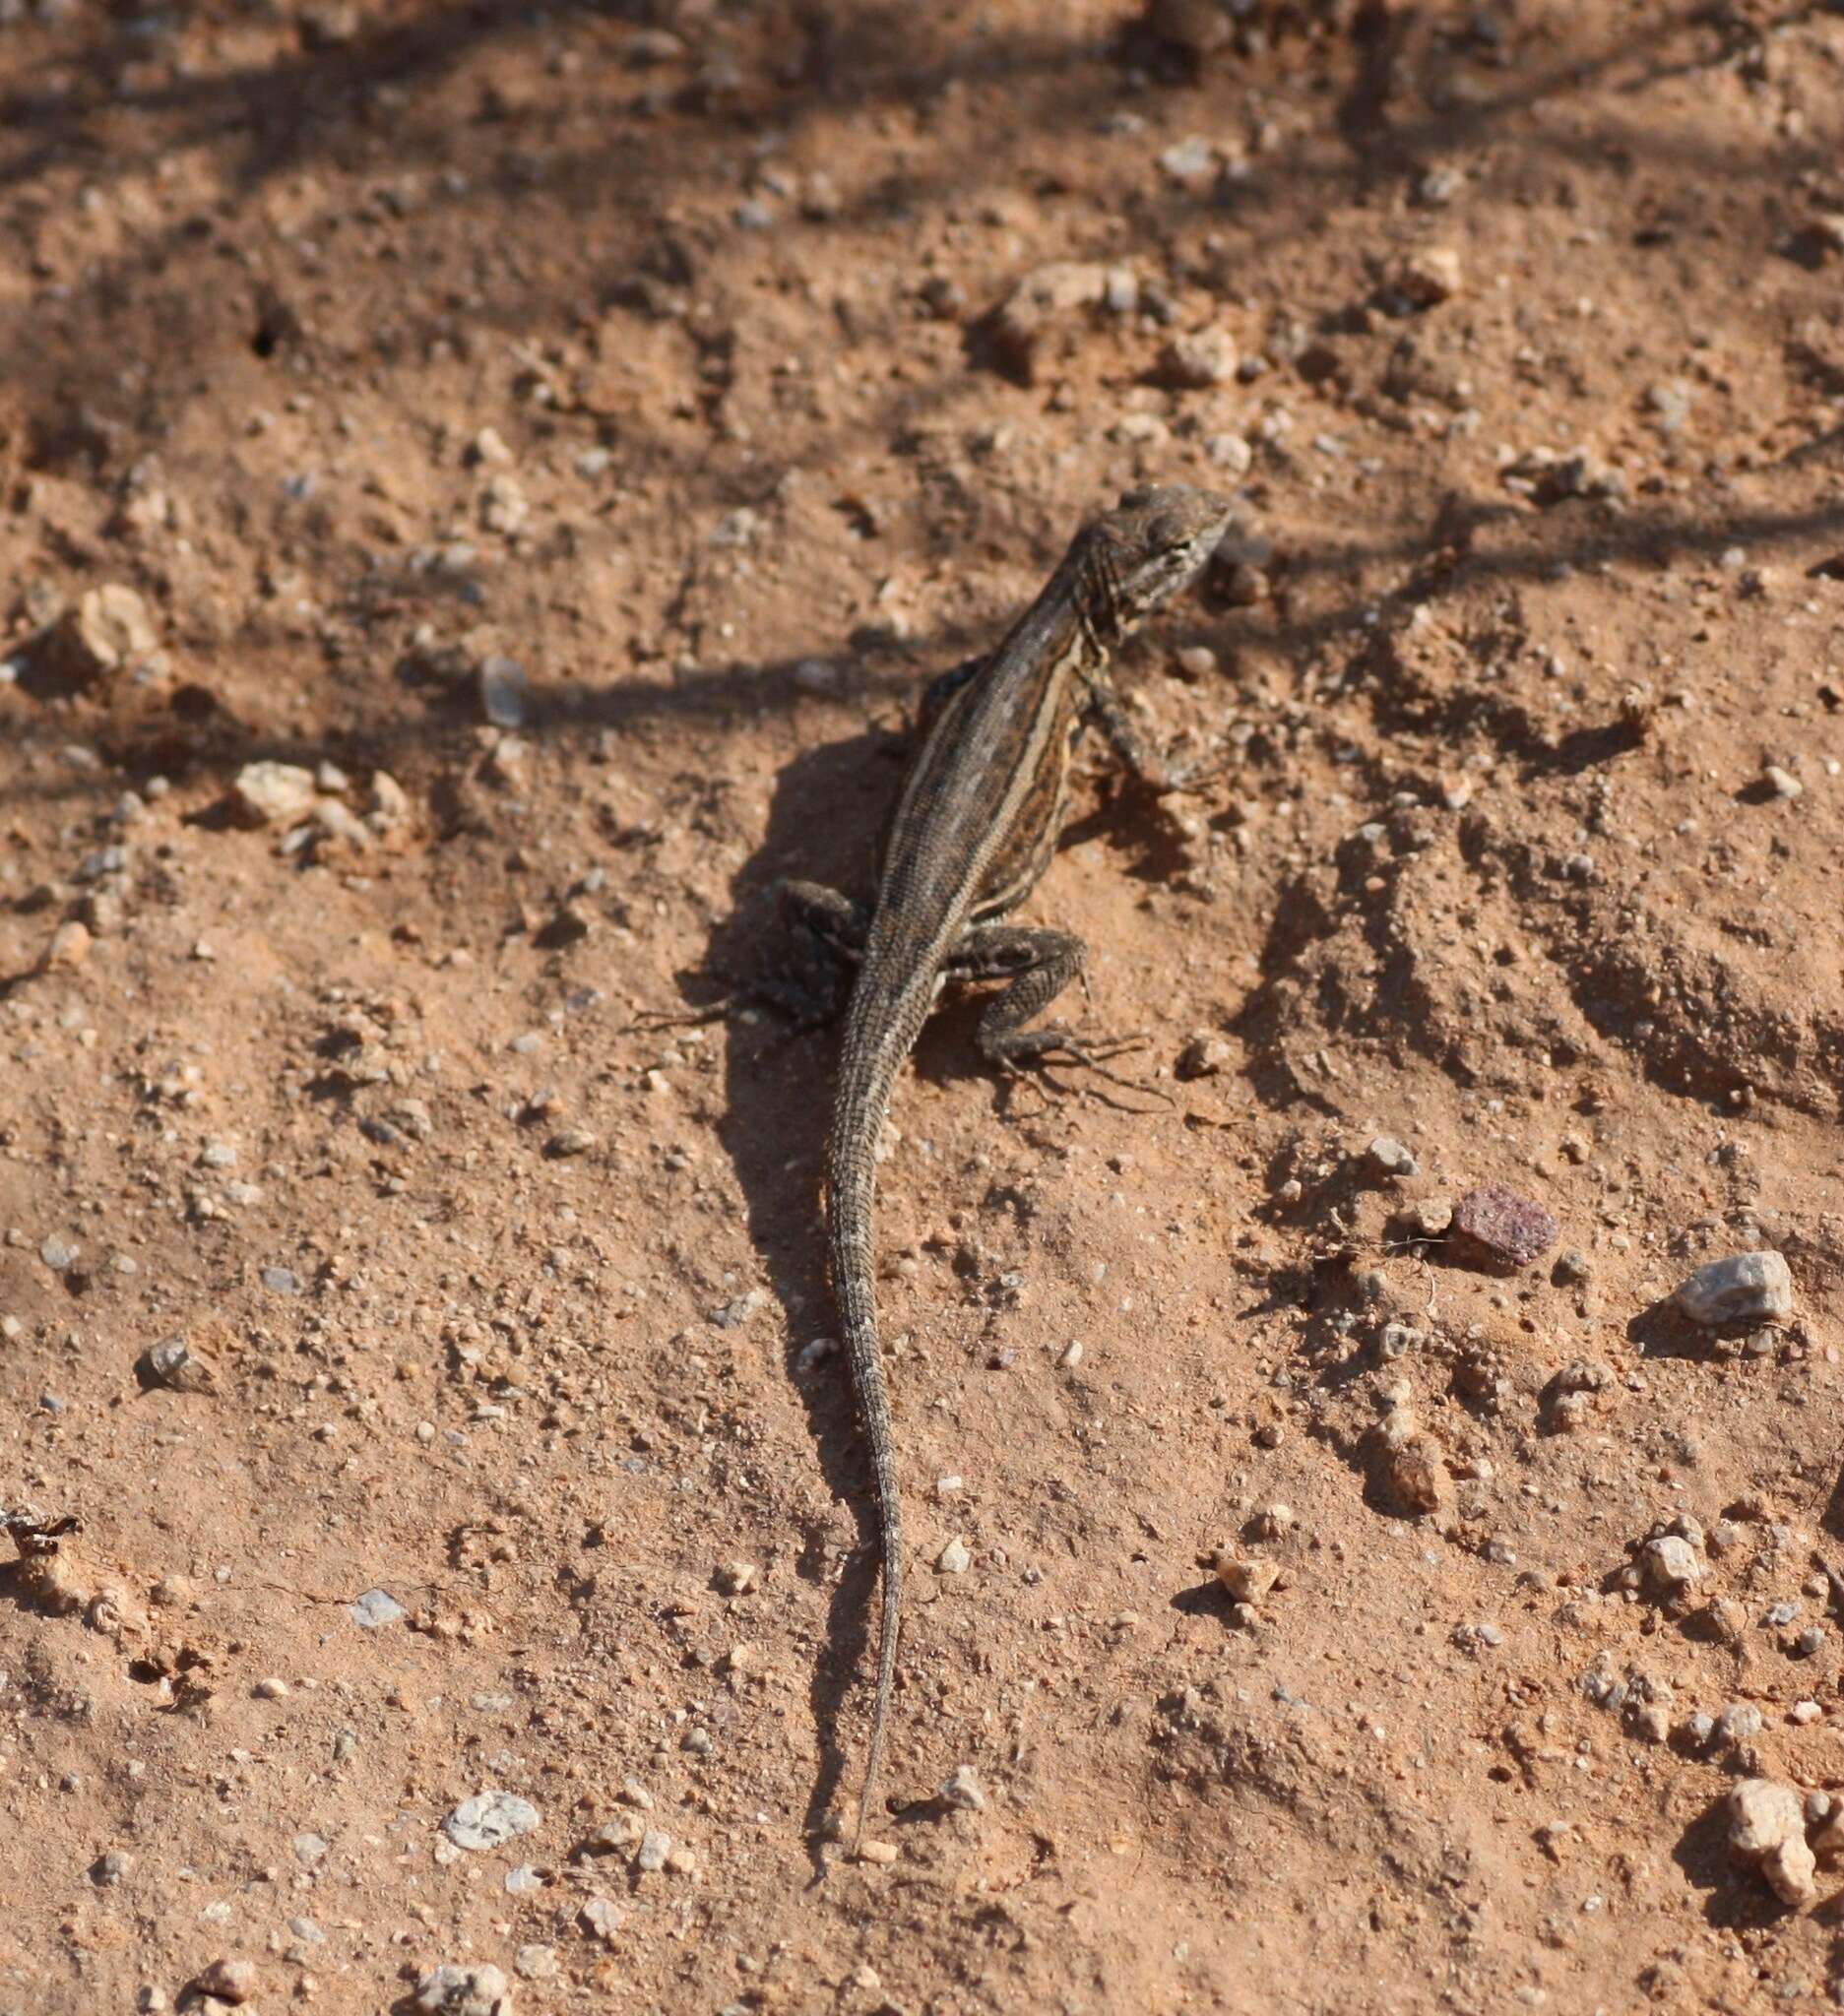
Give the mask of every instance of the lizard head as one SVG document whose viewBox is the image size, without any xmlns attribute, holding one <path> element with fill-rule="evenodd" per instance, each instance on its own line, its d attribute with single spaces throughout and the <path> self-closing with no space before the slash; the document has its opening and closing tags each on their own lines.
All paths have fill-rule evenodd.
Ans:
<svg viewBox="0 0 1844 2016">
<path fill-rule="evenodd" d="M 1235 507 L 1227 497 L 1183 484 L 1142 486 L 1124 493 L 1116 507 L 1096 521 L 1081 536 L 1086 572 L 1108 609 L 1115 635 L 1124 634 L 1200 571 L 1231 526 Z"/>
</svg>

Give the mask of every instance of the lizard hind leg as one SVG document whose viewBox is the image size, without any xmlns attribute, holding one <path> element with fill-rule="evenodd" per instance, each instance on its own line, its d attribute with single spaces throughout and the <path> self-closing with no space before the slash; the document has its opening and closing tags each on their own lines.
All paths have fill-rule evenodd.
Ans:
<svg viewBox="0 0 1844 2016">
<path fill-rule="evenodd" d="M 1058 930 L 988 923 L 970 926 L 946 965 L 947 974 L 956 980 L 1007 979 L 1010 983 L 987 1004 L 979 1021 L 976 1040 L 984 1057 L 1008 1073 L 1058 1063 L 1079 1065 L 1119 1084 L 1133 1083 L 1105 1068 L 1108 1060 L 1142 1043 L 1143 1036 L 1090 1037 L 1064 1025 L 1051 1024 L 1036 1029 L 1025 1027 L 1073 982 L 1085 978 L 1086 948 L 1080 938 Z"/>
<path fill-rule="evenodd" d="M 758 976 L 752 990 L 766 1003 L 787 1013 L 798 1027 L 812 1027 L 834 1020 L 841 1012 L 869 928 L 869 908 L 822 884 L 786 879 L 776 885 L 777 901 L 788 927 L 789 955 L 779 970 Z"/>
</svg>

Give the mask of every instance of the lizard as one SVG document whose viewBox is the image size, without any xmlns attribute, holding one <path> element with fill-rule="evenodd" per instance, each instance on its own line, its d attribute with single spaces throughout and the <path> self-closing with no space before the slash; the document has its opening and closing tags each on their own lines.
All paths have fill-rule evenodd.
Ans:
<svg viewBox="0 0 1844 2016">
<path fill-rule="evenodd" d="M 811 945 L 857 967 L 844 1024 L 825 1168 L 828 1268 L 873 1474 L 882 1580 L 875 1700 L 854 1845 L 860 1848 L 881 1765 L 895 1674 L 904 1566 L 898 1474 L 872 1281 L 876 1151 L 896 1079 L 946 983 L 1005 979 L 981 1015 L 976 1041 L 986 1061 L 1007 1072 L 1049 1061 L 1096 1063 L 1098 1048 L 1064 1026 L 1026 1027 L 1084 972 L 1085 945 L 1072 934 L 1004 923 L 1049 867 L 1067 812 L 1072 753 L 1088 727 L 1099 726 L 1117 757 L 1155 789 L 1183 788 L 1184 780 L 1168 774 L 1129 724 L 1111 677 L 1112 648 L 1143 619 L 1197 575 L 1228 530 L 1233 508 L 1226 498 L 1185 485 L 1135 488 L 1078 534 L 1043 590 L 994 650 L 939 677 L 924 692 L 921 740 L 884 835 L 874 900 L 868 907 L 810 881 L 781 884 L 783 912 Z"/>
</svg>

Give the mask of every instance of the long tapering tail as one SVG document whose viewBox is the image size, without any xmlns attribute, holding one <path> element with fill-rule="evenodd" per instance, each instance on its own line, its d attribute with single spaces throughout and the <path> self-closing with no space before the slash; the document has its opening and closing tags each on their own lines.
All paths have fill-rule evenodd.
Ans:
<svg viewBox="0 0 1844 2016">
<path fill-rule="evenodd" d="M 829 1151 L 827 1212 L 831 1277 L 873 1473 L 880 1535 L 882 1595 L 875 1704 L 854 1847 L 860 1845 L 876 1790 L 893 1688 L 901 1613 L 903 1559 L 900 1504 L 888 1396 L 879 1345 L 873 1279 L 875 1153 L 894 1078 L 908 1049 L 902 1016 L 885 1025 L 885 1041 L 864 1046 L 853 1041 L 853 1030 L 884 1018 L 862 1015 L 856 1002 L 848 1024 Z"/>
</svg>

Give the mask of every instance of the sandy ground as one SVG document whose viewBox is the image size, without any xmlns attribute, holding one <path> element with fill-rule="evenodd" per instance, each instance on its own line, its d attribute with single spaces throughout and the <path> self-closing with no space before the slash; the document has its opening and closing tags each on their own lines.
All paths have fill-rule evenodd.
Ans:
<svg viewBox="0 0 1844 2016">
<path fill-rule="evenodd" d="M 1844 1789 L 1839 1624 L 1844 1038 L 1844 14 L 1815 5 L 1233 8 L 1074 4 L 150 5 L 0 0 L 0 1490 L 22 1557 L 0 1582 L 0 2011 L 48 2016 L 144 2009 L 756 2012 L 1770 2010 L 1827 2005 L 1843 1968 L 1827 1815 Z M 866 1732 L 867 1480 L 819 1261 L 818 1175 L 833 1041 L 745 1003 L 776 943 L 775 877 L 864 885 L 920 684 L 1001 631 L 1085 516 L 1147 477 L 1236 489 L 1243 523 L 1203 586 L 1126 655 L 1147 733 L 1218 775 L 1171 814 L 1086 764 L 1066 844 L 1027 913 L 1091 941 L 1095 1025 L 1147 1033 L 1122 1087 L 995 1085 L 950 1004 L 900 1090 L 883 1180 L 881 1286 L 916 1562 L 876 1862 L 839 1846 Z M 1760 1247 L 1786 1256 L 1793 1292 L 1777 1323 L 1699 1329 L 1668 1299 L 1700 1263 Z M 1554 1243 L 1515 1266 L 1447 1229 L 1453 1203 L 1492 1183 L 1554 1216 Z M 1731 1791 L 1750 1777 L 1791 1789 L 1775 1888 L 1729 1846 Z"/>
</svg>

